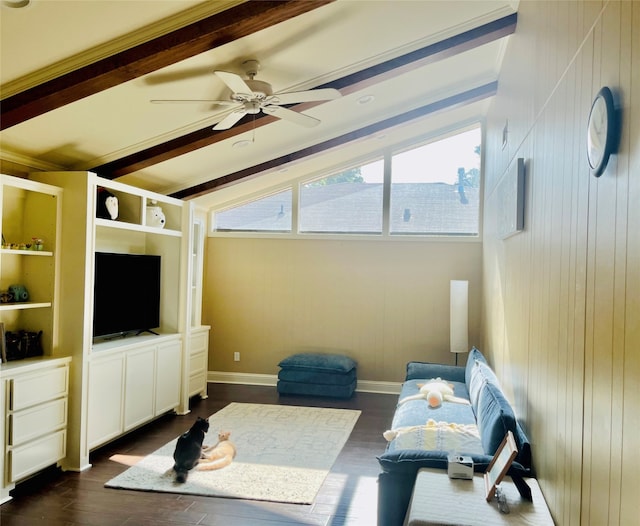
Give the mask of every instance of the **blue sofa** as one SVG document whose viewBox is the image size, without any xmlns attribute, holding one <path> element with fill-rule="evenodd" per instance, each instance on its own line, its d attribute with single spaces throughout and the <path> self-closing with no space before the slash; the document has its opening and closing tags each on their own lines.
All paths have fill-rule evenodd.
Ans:
<svg viewBox="0 0 640 526">
<path fill-rule="evenodd" d="M 508 401 L 504 395 L 497 378 L 480 351 L 473 347 L 469 354 L 466 366 L 453 366 L 409 361 L 399 400 L 419 393 L 419 385 L 431 379 L 441 378 L 454 386 L 454 396 L 470 401 L 468 405 L 446 401 L 438 408 L 431 408 L 425 399 L 412 400 L 397 405 L 389 432 L 385 434 L 389 440 L 385 452 L 377 458 L 382 470 L 378 478 L 378 526 L 399 526 L 403 524 L 418 470 L 423 467 L 447 469 L 447 455 L 452 452 L 473 457 L 475 472 L 485 472 L 495 452 L 509 430 L 513 432 L 518 449 L 518 454 L 508 474 L 521 482 L 521 492 L 525 497 L 526 485 L 522 484 L 522 477 L 533 476 L 530 444 Z"/>
</svg>

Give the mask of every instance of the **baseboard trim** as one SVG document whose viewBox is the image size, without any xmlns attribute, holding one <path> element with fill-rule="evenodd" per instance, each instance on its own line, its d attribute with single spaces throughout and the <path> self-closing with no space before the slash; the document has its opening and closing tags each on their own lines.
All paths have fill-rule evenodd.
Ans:
<svg viewBox="0 0 640 526">
<path fill-rule="evenodd" d="M 240 373 L 216 371 L 208 371 L 207 381 L 214 383 L 224 383 L 249 385 L 270 386 L 275 387 L 277 383 L 277 375 L 260 374 L 250 373 Z M 396 395 L 400 393 L 401 384 L 396 382 L 386 382 L 362 380 L 358 380 L 356 391 L 363 392 L 385 394 L 392 394 Z"/>
</svg>

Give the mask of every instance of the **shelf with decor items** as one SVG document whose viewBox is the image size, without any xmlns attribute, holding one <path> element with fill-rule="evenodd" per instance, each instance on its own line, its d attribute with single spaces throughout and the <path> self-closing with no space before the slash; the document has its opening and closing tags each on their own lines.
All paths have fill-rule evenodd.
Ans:
<svg viewBox="0 0 640 526">
<path fill-rule="evenodd" d="M 169 411 L 186 412 L 189 408 L 182 398 L 182 389 L 190 379 L 183 365 L 188 355 L 188 329 L 190 317 L 189 290 L 189 247 L 192 204 L 183 201 L 101 177 L 91 172 L 40 172 L 29 177 L 64 188 L 65 205 L 62 215 L 63 235 L 62 248 L 65 258 L 62 279 L 60 334 L 61 343 L 79 363 L 72 370 L 66 469 L 81 471 L 90 467 L 90 454 L 93 449 Z M 138 282 L 130 278 L 119 280 L 123 273 L 113 272 L 114 286 L 99 289 L 107 259 L 98 260 L 96 253 L 116 255 L 112 262 L 154 256 L 160 262 L 155 272 L 157 286 L 151 300 L 157 313 L 153 327 L 126 328 L 122 330 L 98 328 L 98 316 L 111 328 L 116 317 L 108 315 L 149 295 L 139 293 Z M 104 291 L 95 298 L 107 297 L 107 304 L 94 304 L 94 290 Z M 162 401 L 162 392 L 175 393 Z M 104 397 L 109 399 L 108 407 L 102 407 Z M 136 375 L 141 381 L 135 384 Z"/>
<path fill-rule="evenodd" d="M 0 252 L 0 332 L 4 330 L 4 339 L 9 344 L 5 348 L 5 357 L 12 361 L 35 355 L 49 357 L 65 355 L 58 345 L 58 307 L 56 302 L 60 283 L 59 274 L 62 202 L 63 190 L 55 186 L 6 175 L 0 175 L 0 209 L 2 240 Z M 21 339 L 29 334 L 31 339 L 23 344 Z"/>
<path fill-rule="evenodd" d="M 61 462 L 66 454 L 68 374 L 71 359 L 65 349 L 59 346 L 58 311 L 62 197 L 64 190 L 55 186 L 6 175 L 0 175 L 0 227 L 2 234 L 2 245 L 0 249 L 0 339 L 3 365 L 0 369 L 0 406 L 3 412 L 0 427 L 0 503 L 11 499 L 10 493 L 16 483 L 49 466 Z"/>
</svg>

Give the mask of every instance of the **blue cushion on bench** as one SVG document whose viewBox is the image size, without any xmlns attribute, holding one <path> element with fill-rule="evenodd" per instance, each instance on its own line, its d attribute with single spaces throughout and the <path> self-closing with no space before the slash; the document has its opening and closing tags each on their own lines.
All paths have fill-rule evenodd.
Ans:
<svg viewBox="0 0 640 526">
<path fill-rule="evenodd" d="M 357 363 L 352 359 L 344 355 L 316 353 L 298 353 L 284 359 L 278 364 L 282 368 L 330 372 L 347 373 L 356 367 Z"/>
<path fill-rule="evenodd" d="M 279 370 L 278 379 L 283 381 L 309 383 L 331 385 L 350 385 L 356 378 L 356 369 L 354 368 L 346 373 L 326 372 L 302 369 L 292 369 L 287 368 Z"/>
<path fill-rule="evenodd" d="M 353 380 L 349 385 L 335 385 L 319 384 L 299 382 L 292 382 L 280 380 L 277 383 L 277 391 L 281 394 L 304 395 L 319 396 L 341 398 L 350 398 L 355 390 L 357 381 Z"/>
</svg>

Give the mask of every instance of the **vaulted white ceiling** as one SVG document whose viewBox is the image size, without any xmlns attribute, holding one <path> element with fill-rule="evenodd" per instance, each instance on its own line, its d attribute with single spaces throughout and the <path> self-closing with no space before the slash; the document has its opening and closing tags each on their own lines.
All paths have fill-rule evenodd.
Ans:
<svg viewBox="0 0 640 526">
<path fill-rule="evenodd" d="M 325 2 L 261 2 L 165 0 L 90 1 L 34 0 L 25 8 L 0 7 L 0 70 L 3 128 L 0 134 L 0 156 L 4 163 L 44 170 L 90 169 L 102 175 L 151 190 L 196 200 L 205 207 L 308 173 L 313 173 L 417 136 L 428 136 L 483 118 L 497 81 L 506 39 L 515 27 L 514 1 L 387 1 L 341 0 Z M 258 59 L 262 67 L 256 78 L 271 83 L 275 92 L 306 90 L 327 85 L 337 87 L 344 96 L 334 101 L 292 107 L 322 121 L 315 129 L 276 119 L 248 118 L 226 133 L 210 130 L 230 109 L 212 104 L 151 104 L 151 99 L 219 99 L 227 95 L 226 87 L 213 73 L 214 69 L 241 73 L 243 60 Z M 200 22 L 222 28 L 201 53 L 174 61 L 170 55 L 159 62 L 147 55 L 139 63 L 122 65 L 123 54 L 185 27 L 196 38 L 204 29 Z M 89 90 L 77 79 L 85 68 L 98 64 L 90 75 L 110 77 L 112 85 Z M 252 20 L 248 13 L 271 6 L 284 12 L 281 19 L 267 11 Z M 305 6 L 306 12 L 294 15 L 281 9 L 285 4 Z M 61 86 L 72 91 L 74 101 L 60 105 L 55 96 L 65 99 Z M 160 57 L 168 45 L 163 40 L 154 52 Z M 232 145 L 247 139 L 249 145 L 240 149 Z M 59 92 L 44 95 L 49 83 Z M 374 96 L 369 104 L 361 104 L 364 95 Z M 121 66 L 122 81 L 112 73 Z M 180 52 L 178 46 L 164 55 Z M 48 96 L 52 109 L 43 102 Z"/>
</svg>

